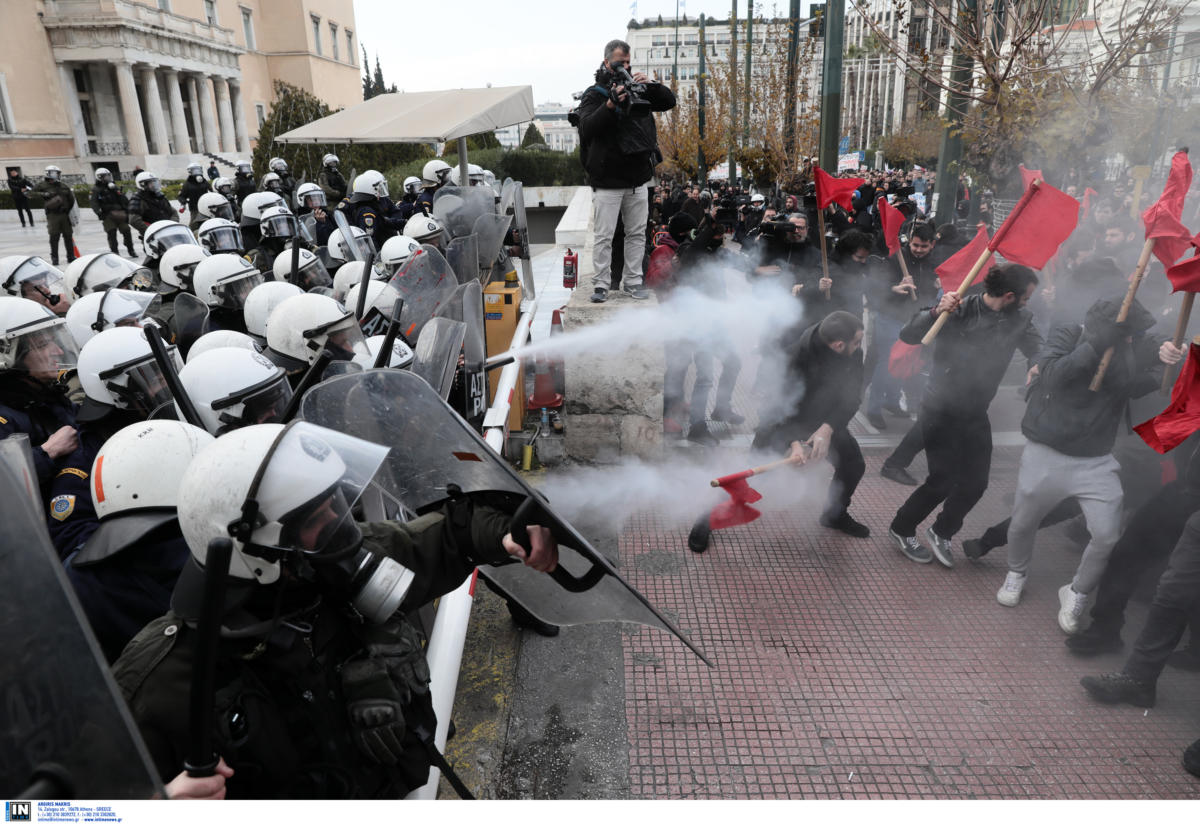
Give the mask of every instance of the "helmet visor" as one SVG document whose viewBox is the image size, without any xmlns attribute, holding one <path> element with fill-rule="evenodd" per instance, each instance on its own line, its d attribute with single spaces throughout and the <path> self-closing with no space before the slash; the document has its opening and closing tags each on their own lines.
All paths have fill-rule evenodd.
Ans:
<svg viewBox="0 0 1200 824">
<path fill-rule="evenodd" d="M 337 360 L 349 361 L 360 355 L 370 356 L 364 335 L 358 323 L 352 315 L 329 326 L 326 339 L 326 347 Z"/>
<path fill-rule="evenodd" d="M 260 221 L 260 229 L 263 237 L 291 238 L 298 234 L 298 222 L 295 216 L 290 214 L 275 214 Z"/>
<path fill-rule="evenodd" d="M 117 326 L 140 326 L 142 320 L 146 315 L 151 314 L 161 305 L 161 296 L 155 293 L 133 291 L 121 289 L 109 289 L 104 292 L 97 310 L 97 316 L 92 328 L 97 332 Z"/>
<path fill-rule="evenodd" d="M 137 267 L 128 278 L 119 284 L 119 288 L 123 288 L 140 291 L 153 291 L 155 288 L 155 275 L 149 268 L 143 267 Z"/>
<path fill-rule="evenodd" d="M 293 395 L 292 389 L 285 375 L 281 374 L 278 379 L 266 387 L 260 388 L 245 399 L 241 419 L 242 425 L 250 425 L 274 423 L 280 423 Z"/>
<path fill-rule="evenodd" d="M 234 215 L 232 205 L 226 201 L 226 202 L 208 207 L 208 211 L 211 217 L 220 218 L 233 221 Z"/>
<path fill-rule="evenodd" d="M 141 268 L 136 263 L 124 259 L 115 254 L 102 254 L 93 259 L 86 267 L 80 277 L 76 288 L 82 294 L 121 287 L 128 280 Z"/>
<path fill-rule="evenodd" d="M 310 209 L 325 208 L 327 204 L 325 193 L 318 189 L 304 194 L 302 198 L 302 206 Z"/>
<path fill-rule="evenodd" d="M 298 274 L 299 278 L 297 285 L 306 291 L 322 287 L 332 287 L 333 279 L 320 259 L 314 257 L 308 265 L 301 267 Z"/>
<path fill-rule="evenodd" d="M 355 235 L 350 241 L 343 235 L 338 242 L 337 247 L 344 261 L 365 260 L 369 254 L 374 256 L 377 251 L 373 238 L 365 234 Z M 355 254 L 351 243 L 356 244 L 359 253 Z"/>
<path fill-rule="evenodd" d="M 148 245 L 160 255 L 168 249 L 180 245 L 196 245 L 196 240 L 189 228 L 179 224 L 165 227 L 156 232 Z"/>
<path fill-rule="evenodd" d="M 17 339 L 13 362 L 16 368 L 23 370 L 36 377 L 51 378 L 59 372 L 75 368 L 78 357 L 78 348 L 64 323 L 58 323 L 23 334 Z"/>
<path fill-rule="evenodd" d="M 157 410 L 174 402 L 167 382 L 157 362 L 151 357 L 126 369 L 127 380 L 123 390 L 110 384 L 109 389 L 127 404 L 128 408 L 149 417 Z M 180 368 L 180 359 L 174 347 L 170 347 L 167 351 L 175 362 L 176 368 Z"/>
<path fill-rule="evenodd" d="M 263 274 L 255 269 L 251 269 L 235 274 L 219 282 L 212 287 L 213 294 L 217 297 L 218 305 L 225 308 L 239 310 L 243 309 L 246 299 L 251 291 L 257 286 L 265 282 Z"/>
<path fill-rule="evenodd" d="M 202 243 L 211 253 L 232 252 L 241 252 L 243 241 L 240 229 L 235 226 L 221 226 L 209 229 L 203 232 L 201 238 Z"/>
<path fill-rule="evenodd" d="M 19 288 L 19 296 L 42 303 L 58 304 L 58 298 L 66 294 L 66 283 L 62 273 L 39 258 L 34 258 L 20 265 L 13 273 L 13 281 Z"/>
</svg>

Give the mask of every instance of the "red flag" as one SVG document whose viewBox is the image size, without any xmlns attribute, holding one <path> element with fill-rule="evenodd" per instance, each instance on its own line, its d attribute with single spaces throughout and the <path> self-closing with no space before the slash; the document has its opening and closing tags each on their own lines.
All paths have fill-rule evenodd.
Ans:
<svg viewBox="0 0 1200 824">
<path fill-rule="evenodd" d="M 899 236 L 900 231 L 905 219 L 903 214 L 897 209 L 889 204 L 884 196 L 880 196 L 877 201 L 877 206 L 880 215 L 883 231 L 883 236 L 889 252 L 889 256 L 897 253 L 901 247 Z"/>
<path fill-rule="evenodd" d="M 935 271 L 939 278 L 943 289 L 946 293 L 957 291 L 963 280 L 983 253 L 988 247 L 989 240 L 986 227 L 981 224 L 974 239 L 940 265 Z M 990 257 L 985 267 L 980 274 L 985 275 L 995 265 Z"/>
<path fill-rule="evenodd" d="M 816 192 L 818 200 L 818 208 L 823 210 L 832 202 L 836 202 L 848 211 L 852 210 L 853 206 L 852 193 L 864 184 L 866 180 L 859 178 L 834 178 L 819 167 L 815 167 Z"/>
<path fill-rule="evenodd" d="M 1082 201 L 1082 212 L 1081 219 L 1086 219 L 1090 212 L 1092 205 L 1092 199 L 1098 195 L 1098 192 L 1088 186 L 1085 190 Z"/>
<path fill-rule="evenodd" d="M 1009 261 L 1041 270 L 1078 225 L 1080 202 L 1045 182 L 1028 188 L 990 242 L 989 247 Z"/>
<path fill-rule="evenodd" d="M 1162 455 L 1178 446 L 1200 427 L 1200 347 L 1194 344 L 1189 347 L 1187 359 L 1173 389 L 1170 403 L 1163 412 L 1151 419 L 1134 427 L 1134 431 L 1152 448 Z"/>
<path fill-rule="evenodd" d="M 1145 239 L 1155 238 L 1154 255 L 1167 267 L 1171 267 L 1186 251 L 1191 241 L 1191 235 L 1180 221 L 1185 199 L 1192 182 L 1193 172 L 1187 153 L 1180 151 L 1173 156 L 1169 174 L 1161 197 L 1143 213 L 1142 217 L 1146 230 Z"/>
<path fill-rule="evenodd" d="M 1023 164 L 1019 164 L 1019 168 L 1023 185 L 1023 190 L 1028 190 L 1033 181 L 1040 179 L 1045 180 L 1041 170 L 1033 169 L 1027 169 Z"/>
<path fill-rule="evenodd" d="M 1192 240 L 1193 256 L 1177 263 L 1166 270 L 1166 274 L 1173 288 L 1172 292 L 1200 292 L 1200 233 Z"/>
<path fill-rule="evenodd" d="M 730 494 L 731 500 L 722 502 L 713 508 L 709 517 L 710 528 L 716 530 L 749 523 L 759 518 L 762 512 L 748 505 L 761 499 L 762 495 L 751 487 L 745 479 L 745 473 L 737 473 L 743 477 L 722 478 L 720 486 Z"/>
</svg>

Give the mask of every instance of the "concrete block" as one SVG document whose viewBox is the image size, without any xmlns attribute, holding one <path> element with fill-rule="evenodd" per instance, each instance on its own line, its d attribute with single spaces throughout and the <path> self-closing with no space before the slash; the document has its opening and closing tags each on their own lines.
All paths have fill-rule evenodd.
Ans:
<svg viewBox="0 0 1200 824">
<path fill-rule="evenodd" d="M 564 434 L 566 453 L 571 460 L 584 463 L 618 463 L 621 457 L 620 440 L 621 429 L 620 418 L 609 415 L 583 414 L 568 417 Z"/>
</svg>

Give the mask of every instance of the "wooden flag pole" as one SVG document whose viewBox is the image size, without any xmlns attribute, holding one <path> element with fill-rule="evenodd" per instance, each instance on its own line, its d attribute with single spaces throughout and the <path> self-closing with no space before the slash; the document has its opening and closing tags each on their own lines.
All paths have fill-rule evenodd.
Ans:
<svg viewBox="0 0 1200 824">
<path fill-rule="evenodd" d="M 973 283 L 978 274 L 984 267 L 993 254 L 992 248 L 984 250 L 958 288 L 955 293 L 960 299 Z M 936 319 L 932 327 L 922 339 L 921 344 L 926 345 L 931 344 L 947 321 L 950 313 L 943 312 Z"/>
<path fill-rule="evenodd" d="M 713 479 L 709 484 L 713 487 L 719 487 L 723 485 L 722 482 L 728 482 L 747 478 L 793 464 L 795 463 L 789 458 L 783 459 L 717 479 Z"/>
<path fill-rule="evenodd" d="M 824 210 L 819 208 L 818 216 L 821 257 L 823 277 L 829 279 L 828 258 L 826 244 Z M 826 300 L 831 299 L 831 288 L 822 290 Z"/>
<path fill-rule="evenodd" d="M 1115 321 L 1117 324 L 1122 323 L 1127 319 L 1131 306 L 1146 270 L 1155 245 L 1155 238 L 1149 238 L 1145 242 L 1134 272 L 1131 278 L 1130 284 Z M 1111 345 L 1105 352 L 1089 387 L 1090 391 L 1099 391 L 1105 374 L 1114 355 L 1115 347 Z"/>
<path fill-rule="evenodd" d="M 1172 344 L 1177 348 L 1181 347 L 1184 341 L 1195 297 L 1195 293 L 1185 291 Z M 1161 394 L 1168 394 L 1173 383 L 1171 379 L 1173 369 L 1165 367 L 1161 387 Z"/>
<path fill-rule="evenodd" d="M 908 270 L 906 260 L 904 256 L 904 250 L 902 246 L 897 255 L 902 273 L 902 284 L 905 279 L 913 284 L 913 288 L 910 293 L 911 300 L 916 302 L 917 298 L 915 283 Z"/>
</svg>

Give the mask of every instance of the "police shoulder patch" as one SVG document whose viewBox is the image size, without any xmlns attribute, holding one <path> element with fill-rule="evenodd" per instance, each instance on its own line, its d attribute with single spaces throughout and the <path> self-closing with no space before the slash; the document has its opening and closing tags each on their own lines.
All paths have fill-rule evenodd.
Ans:
<svg viewBox="0 0 1200 824">
<path fill-rule="evenodd" d="M 7 425 L 8 423 L 8 419 L 3 417 L 4 416 L 0 416 L 0 425 Z"/>
<path fill-rule="evenodd" d="M 376 217 L 372 214 L 368 213 L 363 216 L 363 222 L 366 228 L 368 229 L 372 228 Z"/>
<path fill-rule="evenodd" d="M 68 467 L 59 471 L 56 477 L 62 477 L 65 475 L 73 475 L 83 480 L 87 480 L 89 476 L 88 473 L 80 469 L 73 467 Z"/>
<path fill-rule="evenodd" d="M 55 520 L 64 521 L 73 513 L 75 507 L 76 499 L 76 495 L 60 495 L 51 499 L 50 504 L 50 514 Z"/>
</svg>

